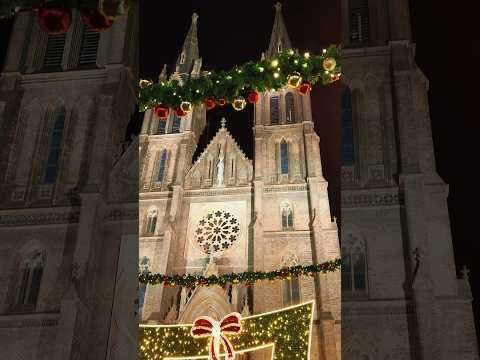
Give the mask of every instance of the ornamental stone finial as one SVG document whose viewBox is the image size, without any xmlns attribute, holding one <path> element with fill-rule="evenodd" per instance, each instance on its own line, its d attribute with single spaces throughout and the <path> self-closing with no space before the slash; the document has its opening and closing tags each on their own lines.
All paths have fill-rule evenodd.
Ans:
<svg viewBox="0 0 480 360">
<path fill-rule="evenodd" d="M 277 11 L 280 12 L 282 8 L 282 4 L 280 2 L 276 2 L 275 5 L 274 5 Z"/>
<path fill-rule="evenodd" d="M 226 128 L 226 120 L 224 116 L 221 120 L 221 128 L 224 129 Z"/>
<path fill-rule="evenodd" d="M 198 23 L 197 22 L 198 17 L 199 17 L 197 13 L 193 13 L 192 16 L 192 23 L 194 24 Z"/>
<path fill-rule="evenodd" d="M 469 275 L 470 271 L 465 264 L 464 266 L 463 264 L 462 270 L 461 268 L 462 278 L 463 279 L 468 281 L 469 279 Z"/>
</svg>

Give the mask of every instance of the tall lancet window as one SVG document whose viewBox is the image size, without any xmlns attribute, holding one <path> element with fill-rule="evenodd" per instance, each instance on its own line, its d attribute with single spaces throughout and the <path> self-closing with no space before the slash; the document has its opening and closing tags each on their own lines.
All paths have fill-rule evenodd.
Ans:
<svg viewBox="0 0 480 360">
<path fill-rule="evenodd" d="M 279 53 L 283 51 L 283 48 L 281 40 L 278 41 L 277 50 Z"/>
<path fill-rule="evenodd" d="M 270 98 L 270 121 L 272 125 L 279 124 L 279 99 L 278 95 L 275 95 Z"/>
<path fill-rule="evenodd" d="M 280 166 L 281 174 L 288 174 L 289 172 L 289 148 L 288 144 L 286 140 L 282 140 L 280 144 Z"/>
<path fill-rule="evenodd" d="M 342 85 L 341 96 L 341 116 L 342 136 L 341 153 L 341 157 L 342 165 L 348 166 L 354 165 L 354 160 L 355 156 L 354 149 L 353 123 L 352 110 L 352 98 L 351 91 L 346 85 Z"/>
<path fill-rule="evenodd" d="M 181 122 L 181 118 L 176 115 L 173 115 L 172 120 L 172 128 L 171 133 L 178 133 L 180 132 Z"/>
<path fill-rule="evenodd" d="M 146 233 L 150 235 L 154 234 L 155 232 L 157 220 L 157 215 L 158 213 L 157 208 L 153 207 L 149 209 L 147 214 L 146 229 Z"/>
<path fill-rule="evenodd" d="M 349 0 L 350 34 L 350 41 L 353 43 L 363 43 L 368 42 L 370 37 L 369 20 L 369 11 L 368 0 Z"/>
<path fill-rule="evenodd" d="M 283 300 L 284 306 L 292 305 L 300 302 L 300 282 L 298 277 L 293 277 L 290 279 L 286 279 L 282 281 L 283 295 Z M 298 260 L 295 254 L 290 254 L 283 257 L 282 260 L 282 267 L 289 267 L 298 265 Z"/>
<path fill-rule="evenodd" d="M 180 56 L 180 64 L 184 64 L 186 59 L 186 55 L 185 50 L 183 51 L 182 52 Z"/>
<path fill-rule="evenodd" d="M 53 70 L 61 70 L 62 61 L 63 59 L 63 55 L 65 44 L 66 34 L 59 35 L 52 35 L 48 36 L 47 44 L 45 52 L 44 61 L 43 65 L 44 69 L 52 71 Z"/>
<path fill-rule="evenodd" d="M 44 179 L 44 183 L 48 184 L 52 184 L 56 182 L 58 170 L 58 164 L 61 152 L 61 147 L 63 135 L 64 126 L 65 122 L 65 116 L 66 112 L 63 106 L 55 111 L 54 116 L 54 125 L 51 134 L 49 147 L 48 152 L 47 164 L 45 170 Z"/>
<path fill-rule="evenodd" d="M 285 230 L 289 229 L 293 229 L 293 213 L 292 206 L 287 202 L 281 204 L 281 212 L 282 228 Z"/>
<path fill-rule="evenodd" d="M 367 289 L 367 279 L 365 247 L 363 242 L 350 236 L 342 246 L 341 256 L 342 254 L 342 270 L 341 274 L 342 278 L 342 289 L 347 291 L 358 292 L 365 292 Z"/>
<path fill-rule="evenodd" d="M 86 26 L 84 26 L 82 39 L 79 58 L 79 65 L 91 65 L 96 64 L 98 48 L 99 41 L 100 37 L 100 33 L 91 29 Z"/>
<path fill-rule="evenodd" d="M 289 123 L 294 123 L 295 121 L 295 113 L 294 98 L 293 94 L 290 92 L 288 93 L 287 93 L 285 97 L 286 113 L 286 122 Z"/>
<path fill-rule="evenodd" d="M 162 119 L 159 119 L 158 121 L 157 134 L 165 134 L 166 132 L 166 121 Z"/>
<path fill-rule="evenodd" d="M 22 305 L 36 306 L 40 290 L 41 283 L 45 262 L 45 257 L 43 252 L 36 250 L 23 260 L 20 267 L 20 280 L 16 298 L 15 305 L 22 307 Z"/>
<path fill-rule="evenodd" d="M 166 149 L 164 149 L 161 153 L 160 155 L 159 162 L 157 178 L 157 182 L 163 182 L 165 177 L 166 171 L 167 159 L 168 153 Z"/>
</svg>

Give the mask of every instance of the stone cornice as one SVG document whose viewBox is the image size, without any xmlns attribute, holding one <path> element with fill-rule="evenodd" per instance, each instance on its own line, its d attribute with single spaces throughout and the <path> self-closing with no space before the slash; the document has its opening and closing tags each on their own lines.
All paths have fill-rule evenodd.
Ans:
<svg viewBox="0 0 480 360">
<path fill-rule="evenodd" d="M 241 195 L 250 194 L 253 192 L 253 188 L 251 186 L 247 186 L 243 187 L 235 187 L 213 188 L 193 190 L 186 190 L 183 197 L 198 197 L 213 196 L 236 195 Z"/>
<path fill-rule="evenodd" d="M 76 223 L 79 221 L 80 211 L 80 207 L 54 207 L 50 208 L 40 208 L 16 209 L 0 210 L 0 227 L 28 226 L 31 225 L 48 225 L 63 224 Z"/>
<path fill-rule="evenodd" d="M 303 183 L 298 183 L 296 184 L 284 184 L 272 185 L 268 185 L 264 187 L 264 193 L 288 192 L 297 191 L 307 191 L 307 184 Z"/>
<path fill-rule="evenodd" d="M 138 203 L 131 203 L 129 204 L 122 204 L 111 206 L 107 210 L 105 214 L 105 221 L 138 221 L 138 215 L 139 217 L 138 208 Z"/>
<path fill-rule="evenodd" d="M 26 314 L 0 314 L 0 328 L 31 328 L 42 327 L 57 326 L 60 315 L 59 313 L 30 313 Z"/>
<path fill-rule="evenodd" d="M 341 197 L 341 202 L 342 208 L 376 207 L 393 206 L 398 206 L 402 204 L 402 199 L 397 188 L 377 188 L 375 189 L 342 190 Z"/>
<path fill-rule="evenodd" d="M 298 237 L 302 238 L 311 236 L 311 231 L 309 230 L 285 230 L 283 231 L 264 231 L 263 236 L 265 238 L 274 238 L 278 239 L 285 238 L 293 238 Z"/>
<path fill-rule="evenodd" d="M 38 85 L 48 83 L 58 83 L 60 82 L 69 83 L 72 81 L 79 81 L 83 80 L 88 81 L 95 80 L 99 80 L 99 84 L 107 78 L 107 71 L 104 69 L 87 69 L 83 70 L 60 71 L 56 72 L 44 72 L 28 74 L 22 74 L 21 79 L 21 85 L 24 86 Z"/>
</svg>

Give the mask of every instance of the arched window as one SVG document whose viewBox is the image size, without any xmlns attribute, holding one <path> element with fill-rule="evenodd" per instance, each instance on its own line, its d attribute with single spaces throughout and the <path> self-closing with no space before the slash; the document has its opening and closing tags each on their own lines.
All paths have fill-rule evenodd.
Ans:
<svg viewBox="0 0 480 360">
<path fill-rule="evenodd" d="M 166 171 L 167 155 L 167 151 L 165 148 L 160 154 L 158 171 L 157 178 L 157 182 L 163 182 L 165 177 Z"/>
<path fill-rule="evenodd" d="M 186 59 L 186 57 L 185 50 L 183 50 L 180 56 L 180 64 L 184 64 Z"/>
<path fill-rule="evenodd" d="M 280 39 L 277 46 L 277 50 L 279 53 L 283 51 L 283 48 L 281 40 Z"/>
<path fill-rule="evenodd" d="M 289 153 L 288 144 L 284 139 L 280 144 L 280 160 L 281 174 L 288 174 L 289 170 Z"/>
<path fill-rule="evenodd" d="M 276 95 L 275 95 L 270 98 L 270 121 L 272 125 L 279 124 L 279 97 Z"/>
<path fill-rule="evenodd" d="M 353 123 L 352 110 L 352 101 L 351 90 L 346 86 L 342 84 L 341 97 L 341 118 L 342 134 L 341 155 L 342 165 L 347 166 L 354 165 L 354 160 L 355 156 L 354 149 Z"/>
<path fill-rule="evenodd" d="M 283 298 L 284 307 L 285 306 L 296 304 L 300 302 L 300 282 L 298 277 L 293 277 L 291 278 L 282 280 Z M 282 267 L 289 267 L 298 265 L 298 260 L 295 254 L 290 254 L 283 257 L 282 260 Z"/>
<path fill-rule="evenodd" d="M 173 115 L 172 120 L 172 128 L 171 133 L 179 133 L 180 131 L 181 122 L 181 118 L 176 115 Z"/>
<path fill-rule="evenodd" d="M 165 134 L 166 132 L 166 121 L 161 119 L 159 119 L 158 122 L 157 134 Z"/>
<path fill-rule="evenodd" d="M 58 169 L 58 164 L 61 152 L 61 147 L 64 127 L 65 119 L 65 108 L 61 106 L 54 114 L 54 124 L 51 135 L 50 139 L 50 143 L 48 151 L 48 156 L 47 163 L 45 171 L 44 179 L 44 183 L 49 184 L 55 183 L 57 177 Z"/>
<path fill-rule="evenodd" d="M 341 256 L 342 254 L 342 269 L 341 273 L 342 281 L 342 290 L 357 292 L 365 292 L 367 289 L 367 281 L 366 264 L 365 247 L 363 242 L 350 236 L 342 247 Z"/>
<path fill-rule="evenodd" d="M 284 229 L 293 229 L 293 213 L 292 206 L 287 202 L 286 202 L 281 205 L 281 209 L 282 227 Z"/>
<path fill-rule="evenodd" d="M 66 34 L 59 35 L 49 35 L 48 37 L 47 44 L 45 52 L 43 68 L 49 71 L 60 71 L 62 63 L 65 44 Z"/>
<path fill-rule="evenodd" d="M 79 59 L 79 65 L 89 65 L 96 64 L 100 34 L 98 31 L 95 31 L 84 25 L 81 45 Z"/>
<path fill-rule="evenodd" d="M 369 11 L 368 0 L 349 0 L 349 13 L 350 35 L 350 39 L 351 43 L 357 44 L 364 43 L 369 41 L 370 34 L 369 23 Z"/>
<path fill-rule="evenodd" d="M 150 208 L 148 211 L 147 215 L 146 232 L 148 234 L 154 234 L 155 232 L 157 220 L 157 216 L 158 212 L 156 208 Z"/>
<path fill-rule="evenodd" d="M 286 113 L 286 122 L 289 123 L 295 123 L 295 114 L 294 97 L 292 93 L 288 92 L 285 97 Z"/>
<path fill-rule="evenodd" d="M 44 253 L 38 250 L 35 250 L 24 258 L 20 265 L 20 277 L 16 295 L 15 304 L 17 307 L 21 308 L 26 305 L 32 306 L 36 306 L 39 294 L 45 263 L 45 257 Z"/>
</svg>

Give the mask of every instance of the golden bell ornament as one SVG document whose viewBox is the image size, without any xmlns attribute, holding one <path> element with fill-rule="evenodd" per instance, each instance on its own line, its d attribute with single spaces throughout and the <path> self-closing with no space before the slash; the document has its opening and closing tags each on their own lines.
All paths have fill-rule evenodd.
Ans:
<svg viewBox="0 0 480 360">
<path fill-rule="evenodd" d="M 287 85 L 291 88 L 296 88 L 300 85 L 302 81 L 302 77 L 297 73 L 296 73 L 288 76 L 287 81 Z"/>
<path fill-rule="evenodd" d="M 325 70 L 326 71 L 330 71 L 334 70 L 336 66 L 336 62 L 334 58 L 329 58 L 331 57 L 324 59 L 323 63 L 323 67 Z"/>
<path fill-rule="evenodd" d="M 152 85 L 152 81 L 144 79 L 141 79 L 139 82 L 140 89 L 141 87 L 142 89 L 147 87 L 151 85 Z"/>
<path fill-rule="evenodd" d="M 183 101 L 180 106 L 180 108 L 183 112 L 187 113 L 191 111 L 192 107 L 192 105 L 191 103 L 187 101 Z"/>
<path fill-rule="evenodd" d="M 244 109 L 246 105 L 246 100 L 241 96 L 237 97 L 232 103 L 233 108 L 238 111 L 240 111 Z"/>
</svg>

